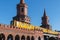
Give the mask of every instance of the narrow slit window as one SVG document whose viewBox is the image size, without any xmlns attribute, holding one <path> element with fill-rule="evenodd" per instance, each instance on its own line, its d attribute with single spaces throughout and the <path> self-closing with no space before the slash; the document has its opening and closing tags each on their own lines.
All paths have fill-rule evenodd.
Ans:
<svg viewBox="0 0 60 40">
<path fill-rule="evenodd" d="M 21 8 L 21 11 L 24 12 L 24 8 Z"/>
</svg>

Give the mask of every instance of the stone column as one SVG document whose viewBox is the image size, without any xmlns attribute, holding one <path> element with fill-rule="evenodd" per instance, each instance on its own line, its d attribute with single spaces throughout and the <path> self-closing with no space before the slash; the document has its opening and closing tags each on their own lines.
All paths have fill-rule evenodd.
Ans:
<svg viewBox="0 0 60 40">
<path fill-rule="evenodd" d="M 5 36 L 5 40 L 7 40 L 7 36 Z"/>
<path fill-rule="evenodd" d="M 38 37 L 36 36 L 35 35 L 34 40 L 38 40 Z"/>
<path fill-rule="evenodd" d="M 44 40 L 44 37 L 41 37 L 41 40 Z"/>
</svg>

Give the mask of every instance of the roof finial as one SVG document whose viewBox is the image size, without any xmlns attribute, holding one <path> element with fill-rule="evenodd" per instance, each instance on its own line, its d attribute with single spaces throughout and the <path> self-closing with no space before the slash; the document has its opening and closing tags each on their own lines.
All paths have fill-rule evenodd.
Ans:
<svg viewBox="0 0 60 40">
<path fill-rule="evenodd" d="M 20 0 L 21 5 L 23 2 L 24 4 L 24 0 Z"/>
<path fill-rule="evenodd" d="M 46 12 L 44 7 L 44 15 L 42 16 L 46 16 Z"/>
</svg>

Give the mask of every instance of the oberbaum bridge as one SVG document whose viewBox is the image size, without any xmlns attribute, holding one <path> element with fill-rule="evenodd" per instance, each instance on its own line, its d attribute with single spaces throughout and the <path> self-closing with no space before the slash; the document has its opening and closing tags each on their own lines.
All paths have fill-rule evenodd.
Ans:
<svg viewBox="0 0 60 40">
<path fill-rule="evenodd" d="M 35 26 L 30 23 L 30 19 L 27 15 L 27 7 L 29 7 L 25 4 L 24 0 L 20 0 L 20 2 L 21 3 L 17 4 L 17 15 L 13 17 L 13 19 L 10 24 L 11 25 L 0 24 L 0 40 L 60 40 L 60 33 L 56 31 L 53 31 L 51 27 L 48 22 L 48 16 L 46 14 L 45 9 L 44 12 L 42 19 L 42 25 L 40 26 Z"/>
</svg>

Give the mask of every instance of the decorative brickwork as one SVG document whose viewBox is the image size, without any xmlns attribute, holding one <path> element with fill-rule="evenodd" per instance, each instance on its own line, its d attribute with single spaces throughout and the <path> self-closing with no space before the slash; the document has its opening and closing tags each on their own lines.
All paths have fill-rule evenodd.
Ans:
<svg viewBox="0 0 60 40">
<path fill-rule="evenodd" d="M 8 35 L 12 34 L 11 35 L 13 36 L 13 40 L 17 39 L 14 37 L 17 35 L 19 35 L 20 40 L 23 35 L 24 35 L 26 40 L 27 36 L 30 36 L 30 40 L 33 35 L 34 39 L 38 38 L 36 39 L 38 39 L 39 36 L 41 40 L 42 37 L 43 39 L 43 33 L 40 29 L 39 31 L 37 30 L 32 30 L 21 28 L 15 27 L 13 26 L 0 24 L 0 34 L 4 34 L 5 38 L 5 40 L 9 39 L 8 38 Z M 2 39 L 3 39 L 3 38 L 2 37 Z"/>
<path fill-rule="evenodd" d="M 48 16 L 47 17 L 46 12 L 44 8 L 44 13 L 42 19 L 42 23 L 41 27 L 52 30 L 51 25 L 50 27 Z"/>
<path fill-rule="evenodd" d="M 17 14 L 14 18 L 13 16 L 13 21 L 11 21 L 11 24 L 13 24 L 14 20 L 21 22 L 23 22 L 30 23 L 30 19 L 27 15 L 28 8 L 27 10 L 28 6 L 25 4 L 24 0 L 21 0 L 19 4 L 17 4 Z"/>
<path fill-rule="evenodd" d="M 45 40 L 45 39 L 50 39 L 48 38 L 49 37 L 49 34 L 53 35 L 53 36 L 57 36 L 58 35 L 58 32 L 52 31 L 50 25 L 48 24 L 48 17 L 46 16 L 45 10 L 44 10 L 44 16 L 42 17 L 42 27 L 35 26 L 31 25 L 31 23 L 30 23 L 30 18 L 27 16 L 27 5 L 25 4 L 24 0 L 20 0 L 20 3 L 19 4 L 17 4 L 17 15 L 15 17 L 13 17 L 13 20 L 11 21 L 11 25 L 4 25 L 4 24 L 0 24 L 0 40 Z M 45 33 L 47 33 L 47 35 Z M 43 28 L 42 28 L 43 27 Z M 45 28 L 46 28 L 46 29 Z M 45 34 L 45 35 L 44 34 Z M 47 36 L 48 36 L 48 37 Z M 51 37 L 51 36 L 50 36 Z M 53 37 L 52 38 L 53 38 Z M 55 38 L 54 39 L 55 39 Z"/>
</svg>

